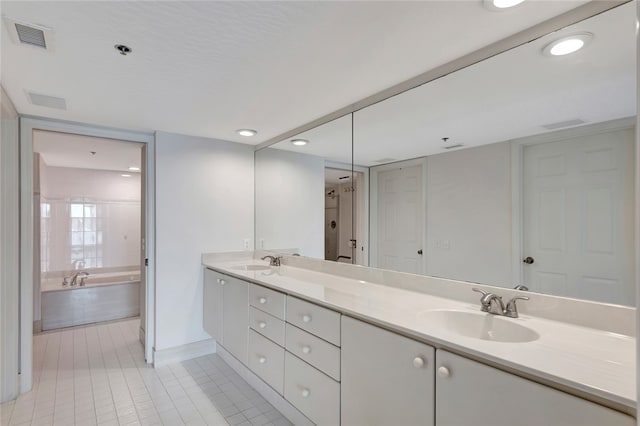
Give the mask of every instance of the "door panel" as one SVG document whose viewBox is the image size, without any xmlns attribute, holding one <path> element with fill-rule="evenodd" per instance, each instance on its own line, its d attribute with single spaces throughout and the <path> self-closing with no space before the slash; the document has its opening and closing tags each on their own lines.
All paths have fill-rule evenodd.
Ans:
<svg viewBox="0 0 640 426">
<path fill-rule="evenodd" d="M 636 295 L 632 280 L 634 274 L 633 257 L 633 223 L 634 175 L 633 152 L 634 133 L 632 128 L 595 135 L 524 147 L 524 208 L 523 257 L 534 257 L 534 263 L 524 265 L 524 282 L 531 290 L 569 297 L 583 298 L 612 303 L 633 304 Z"/>
</svg>

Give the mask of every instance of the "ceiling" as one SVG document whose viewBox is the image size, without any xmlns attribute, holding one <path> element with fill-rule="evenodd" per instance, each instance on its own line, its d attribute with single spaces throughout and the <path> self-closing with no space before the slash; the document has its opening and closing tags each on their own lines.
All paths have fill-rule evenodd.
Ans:
<svg viewBox="0 0 640 426">
<path fill-rule="evenodd" d="M 100 170 L 121 171 L 133 174 L 138 172 L 129 171 L 129 167 L 141 167 L 142 144 L 140 143 L 77 135 L 64 133 L 35 130 L 33 137 L 34 152 L 40 153 L 41 157 L 48 166 L 53 167 L 79 168 Z"/>
<path fill-rule="evenodd" d="M 274 148 L 297 151 L 324 157 L 331 161 L 350 162 L 352 157 L 355 164 L 362 166 L 374 166 L 396 161 L 448 152 L 444 147 L 461 144 L 465 148 L 550 132 L 544 125 L 579 120 L 585 125 L 636 116 L 636 24 L 634 3 L 628 3 L 446 76 L 370 106 L 354 113 L 353 154 L 349 151 L 351 147 L 351 116 L 345 116 L 296 136 L 309 139 L 309 145 L 296 148 L 287 141 L 276 144 Z M 553 40 L 580 32 L 591 32 L 594 39 L 583 49 L 573 54 L 560 57 L 544 56 L 541 51 Z"/>
<path fill-rule="evenodd" d="M 11 18 L 52 28 L 56 46 L 48 51 L 14 44 L 4 29 L 1 33 L 1 82 L 20 113 L 141 131 L 159 130 L 257 144 L 384 89 L 576 7 L 587 1 L 529 1 L 504 12 L 487 11 L 480 0 L 465 1 L 269 2 L 216 1 L 110 2 L 1 1 L 2 14 Z M 26 91 L 65 98 L 66 111 L 30 104 Z M 257 128 L 258 135 L 246 139 L 234 133 L 237 128 Z M 133 48 L 131 55 L 121 56 L 113 47 L 120 42 Z"/>
</svg>

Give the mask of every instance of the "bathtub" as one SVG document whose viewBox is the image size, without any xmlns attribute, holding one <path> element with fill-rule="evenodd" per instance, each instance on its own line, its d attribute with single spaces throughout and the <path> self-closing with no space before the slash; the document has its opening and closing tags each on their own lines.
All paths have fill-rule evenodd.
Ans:
<svg viewBox="0 0 640 426">
<path fill-rule="evenodd" d="M 41 283 L 41 300 L 42 330 L 47 330 L 138 316 L 140 311 L 140 275 L 138 270 L 132 271 L 114 272 L 90 274 L 85 280 L 85 286 L 63 286 L 61 277 L 44 279 Z"/>
</svg>

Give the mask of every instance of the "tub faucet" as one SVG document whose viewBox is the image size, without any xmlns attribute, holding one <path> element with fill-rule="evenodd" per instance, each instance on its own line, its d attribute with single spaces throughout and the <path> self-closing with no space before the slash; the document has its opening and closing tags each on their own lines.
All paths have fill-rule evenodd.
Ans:
<svg viewBox="0 0 640 426">
<path fill-rule="evenodd" d="M 269 259 L 270 263 L 270 266 L 280 266 L 281 264 L 281 258 L 280 256 L 276 256 L 268 255 L 261 258 L 261 260 L 264 260 Z"/>
<path fill-rule="evenodd" d="M 76 273 L 75 273 L 72 278 L 70 284 L 70 286 L 75 286 L 77 283 L 78 276 L 81 276 L 80 286 L 84 286 L 86 277 L 89 276 L 89 273 L 85 271 L 80 271 Z"/>
<path fill-rule="evenodd" d="M 79 270 L 84 269 L 85 265 L 85 261 L 82 259 L 77 259 L 72 262 L 72 266 L 74 270 Z"/>
</svg>

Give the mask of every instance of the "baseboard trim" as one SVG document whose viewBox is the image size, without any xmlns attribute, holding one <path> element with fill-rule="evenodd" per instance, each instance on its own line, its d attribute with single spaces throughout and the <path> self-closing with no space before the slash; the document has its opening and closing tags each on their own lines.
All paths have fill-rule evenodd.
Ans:
<svg viewBox="0 0 640 426">
<path fill-rule="evenodd" d="M 256 375 L 237 359 L 222 347 L 218 345 L 217 350 L 217 354 L 235 371 L 254 389 L 281 413 L 296 426 L 315 426 L 312 422 L 272 388 L 264 382 Z"/>
<path fill-rule="evenodd" d="M 154 367 L 158 367 L 187 360 L 214 353 L 216 352 L 216 342 L 213 338 L 204 340 L 179 346 L 160 350 L 154 350 Z"/>
<path fill-rule="evenodd" d="M 42 331 L 42 320 L 37 320 L 33 321 L 33 332 L 34 334 L 43 332 Z"/>
</svg>

